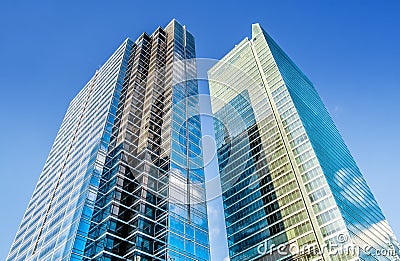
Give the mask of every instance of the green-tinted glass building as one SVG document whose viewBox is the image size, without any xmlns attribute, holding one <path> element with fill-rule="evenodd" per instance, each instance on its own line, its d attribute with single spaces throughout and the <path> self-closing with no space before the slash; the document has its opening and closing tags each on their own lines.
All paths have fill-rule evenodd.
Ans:
<svg viewBox="0 0 400 261">
<path fill-rule="evenodd" d="M 198 101 L 195 97 L 198 93 L 198 82 L 193 79 L 196 74 L 196 65 L 185 61 L 195 57 L 194 36 L 174 19 L 164 28 L 160 27 L 151 34 L 144 33 L 136 40 L 127 39 L 104 64 L 71 102 L 44 167 L 7 258 L 8 261 L 42 260 L 116 260 L 152 261 L 161 260 L 209 260 L 208 227 L 201 145 L 201 128 L 199 117 L 188 115 L 197 115 L 199 108 Z"/>
<path fill-rule="evenodd" d="M 257 23 L 252 28 L 252 38 L 243 40 L 208 72 L 213 112 L 216 118 L 215 125 L 218 161 L 222 187 L 224 209 L 230 257 L 232 261 L 255 260 L 399 260 L 398 244 L 381 210 L 313 85 L 310 81 L 267 33 Z"/>
</svg>

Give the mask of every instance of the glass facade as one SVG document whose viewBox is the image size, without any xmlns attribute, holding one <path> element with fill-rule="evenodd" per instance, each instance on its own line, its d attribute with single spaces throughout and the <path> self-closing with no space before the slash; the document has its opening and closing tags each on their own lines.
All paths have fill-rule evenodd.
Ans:
<svg viewBox="0 0 400 261">
<path fill-rule="evenodd" d="M 314 87 L 308 79 L 264 30 L 257 23 L 252 26 L 252 39 L 247 38 L 242 41 L 208 72 L 213 112 L 218 120 L 215 121 L 216 141 L 230 259 L 234 261 L 239 260 L 399 260 L 398 243 L 370 190 Z"/>
<path fill-rule="evenodd" d="M 96 73 L 70 104 L 31 199 L 8 256 L 8 260 L 209 260 L 208 232 L 201 144 L 201 131 L 198 113 L 198 99 L 191 96 L 198 94 L 198 85 L 196 80 L 184 80 L 196 74 L 196 64 L 184 62 L 195 57 L 194 37 L 174 19 L 164 28 L 159 28 L 151 35 L 144 33 L 135 41 L 127 39 Z"/>
</svg>

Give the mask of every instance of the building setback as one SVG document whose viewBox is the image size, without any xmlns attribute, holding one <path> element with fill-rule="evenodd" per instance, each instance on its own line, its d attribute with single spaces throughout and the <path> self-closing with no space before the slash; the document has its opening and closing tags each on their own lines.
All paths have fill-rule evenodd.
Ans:
<svg viewBox="0 0 400 261">
<path fill-rule="evenodd" d="M 95 74 L 71 102 L 62 123 L 8 255 L 7 261 L 77 260 L 192 261 L 209 261 L 210 257 L 206 198 L 194 37 L 175 19 L 164 28 L 159 27 L 150 35 L 143 33 L 135 42 L 128 38 Z M 245 38 L 208 71 L 220 178 L 230 261 L 252 260 L 369 260 L 400 260 L 399 244 L 368 186 L 313 85 L 310 81 L 259 24 L 252 24 L 252 39 Z"/>
<path fill-rule="evenodd" d="M 71 102 L 39 179 L 8 256 L 7 260 L 149 260 L 209 260 L 208 230 L 201 145 L 200 117 L 188 117 L 188 110 L 198 111 L 198 100 L 187 98 L 198 93 L 197 80 L 184 81 L 185 77 L 192 78 L 196 73 L 195 65 L 183 62 L 195 57 L 194 37 L 174 19 L 164 29 L 160 27 L 151 35 L 144 33 L 135 41 L 127 39 L 115 52 Z M 196 183 L 195 189 L 189 189 L 191 183 Z"/>
</svg>

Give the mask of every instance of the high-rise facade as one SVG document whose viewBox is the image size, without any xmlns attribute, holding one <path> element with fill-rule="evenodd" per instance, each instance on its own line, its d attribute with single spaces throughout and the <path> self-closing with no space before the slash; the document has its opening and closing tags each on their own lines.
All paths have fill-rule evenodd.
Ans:
<svg viewBox="0 0 400 261">
<path fill-rule="evenodd" d="M 310 81 L 266 32 L 256 23 L 252 27 L 252 38 L 243 40 L 208 72 L 215 124 L 216 141 L 229 250 L 230 261 L 256 260 L 398 260 L 399 256 L 397 241 L 383 214 L 313 85 Z"/>
<path fill-rule="evenodd" d="M 184 62 L 195 57 L 194 37 L 174 19 L 164 28 L 159 28 L 151 35 L 144 33 L 135 41 L 128 39 L 122 44 L 71 102 L 51 150 L 11 248 L 7 260 L 151 260 L 209 260 L 207 211 L 205 203 L 204 176 L 202 159 L 200 118 L 193 115 L 199 110 L 197 98 L 191 98 L 198 94 L 198 85 L 193 76 L 196 72 L 195 64 Z"/>
</svg>

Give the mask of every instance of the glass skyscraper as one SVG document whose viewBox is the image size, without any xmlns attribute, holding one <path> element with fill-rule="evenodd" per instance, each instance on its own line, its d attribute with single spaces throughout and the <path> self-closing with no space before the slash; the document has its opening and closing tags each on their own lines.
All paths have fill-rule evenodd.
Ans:
<svg viewBox="0 0 400 261">
<path fill-rule="evenodd" d="M 397 241 L 383 214 L 313 85 L 310 81 L 267 33 L 257 24 L 252 25 L 252 39 L 245 38 L 208 72 L 213 112 L 216 118 L 215 126 L 218 160 L 229 251 L 231 261 L 252 260 L 399 260 Z"/>
<path fill-rule="evenodd" d="M 195 58 L 194 37 L 174 19 L 164 28 L 160 27 L 150 35 L 144 33 L 135 41 L 127 39 L 95 74 L 86 85 L 71 102 L 39 179 L 9 253 L 7 260 L 132 260 L 136 261 L 155 260 L 209 260 L 207 211 L 205 201 L 204 178 L 202 158 L 200 118 L 195 116 L 198 109 L 198 99 L 192 97 L 198 94 L 197 80 L 191 80 L 196 73 L 196 65 L 185 60 Z"/>
</svg>

